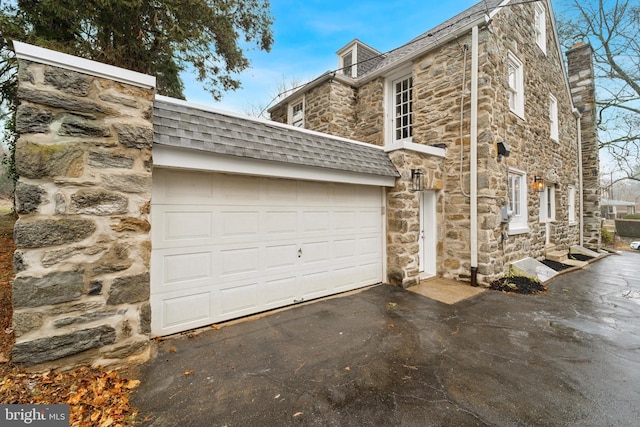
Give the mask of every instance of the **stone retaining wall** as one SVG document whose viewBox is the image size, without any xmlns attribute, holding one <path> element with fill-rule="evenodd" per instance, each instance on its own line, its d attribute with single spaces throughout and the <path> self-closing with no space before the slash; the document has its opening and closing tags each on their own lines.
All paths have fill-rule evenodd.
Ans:
<svg viewBox="0 0 640 427">
<path fill-rule="evenodd" d="M 14 362 L 62 367 L 85 363 L 105 365 L 135 358 L 144 359 L 149 355 L 150 313 L 149 299 L 150 229 L 149 216 L 151 193 L 153 88 L 145 88 L 22 59 L 19 64 L 17 127 L 19 138 L 16 148 L 16 165 L 19 176 L 15 196 L 18 218 L 14 232 L 16 250 L 14 260 L 16 276 L 13 282 L 13 326 L 16 339 L 12 356 Z"/>
</svg>

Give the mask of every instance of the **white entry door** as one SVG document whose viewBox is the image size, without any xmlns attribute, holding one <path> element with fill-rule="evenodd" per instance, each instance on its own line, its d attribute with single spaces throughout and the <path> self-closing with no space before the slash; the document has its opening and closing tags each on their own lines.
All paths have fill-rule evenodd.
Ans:
<svg viewBox="0 0 640 427">
<path fill-rule="evenodd" d="M 279 179 L 260 177 L 155 169 L 153 177 L 151 286 L 152 334 L 157 336 L 165 335 L 382 282 L 382 194 L 379 187 Z"/>
<path fill-rule="evenodd" d="M 419 247 L 419 254 L 420 272 L 421 278 L 425 278 L 435 276 L 437 272 L 436 268 L 437 246 L 436 208 L 436 191 L 428 190 L 421 192 L 420 211 L 420 224 Z"/>
</svg>

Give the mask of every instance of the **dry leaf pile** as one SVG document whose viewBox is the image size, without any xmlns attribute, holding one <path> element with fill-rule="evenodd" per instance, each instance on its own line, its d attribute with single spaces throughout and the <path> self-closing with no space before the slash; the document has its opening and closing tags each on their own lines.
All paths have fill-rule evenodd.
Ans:
<svg viewBox="0 0 640 427">
<path fill-rule="evenodd" d="M 129 395 L 132 390 L 139 385 L 139 381 L 122 378 L 118 371 L 108 371 L 98 368 L 83 367 L 67 372 L 61 373 L 53 371 L 42 373 L 28 373 L 17 368 L 8 368 L 4 366 L 3 371 L 3 377 L 0 383 L 0 402 L 4 404 L 70 404 L 70 425 L 75 427 L 96 426 L 104 427 L 134 425 L 136 420 L 137 411 L 129 405 Z"/>
</svg>

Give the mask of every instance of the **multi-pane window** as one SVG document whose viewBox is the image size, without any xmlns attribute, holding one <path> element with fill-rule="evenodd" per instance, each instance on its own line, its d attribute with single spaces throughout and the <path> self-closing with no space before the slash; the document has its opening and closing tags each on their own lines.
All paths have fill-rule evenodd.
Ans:
<svg viewBox="0 0 640 427">
<path fill-rule="evenodd" d="M 576 188 L 573 186 L 568 186 L 568 220 L 569 224 L 576 224 Z"/>
<path fill-rule="evenodd" d="M 304 127 L 304 102 L 302 99 L 293 102 L 290 104 L 289 119 L 289 124 L 298 127 Z"/>
<path fill-rule="evenodd" d="M 535 6 L 534 27 L 536 43 L 546 55 L 546 24 L 545 9 L 541 2 L 536 2 Z"/>
<path fill-rule="evenodd" d="M 555 141 L 559 141 L 558 114 L 558 104 L 556 98 L 550 94 L 549 97 L 549 110 L 550 132 L 550 137 Z"/>
<path fill-rule="evenodd" d="M 512 234 L 524 233 L 529 231 L 528 226 L 527 197 L 526 173 L 512 169 L 509 172 L 508 182 L 509 184 L 509 206 L 512 216 L 509 225 L 509 233 Z"/>
<path fill-rule="evenodd" d="M 342 74 L 343 74 L 350 77 L 356 77 L 355 74 L 355 67 L 353 67 L 353 51 L 349 51 L 341 57 L 341 64 Z"/>
<path fill-rule="evenodd" d="M 524 118 L 524 91 L 523 66 L 521 61 L 509 51 L 507 62 L 508 81 L 509 91 L 509 107 L 511 111 Z"/>
<path fill-rule="evenodd" d="M 394 140 L 410 139 L 412 136 L 413 112 L 413 80 L 411 76 L 394 82 Z"/>
</svg>

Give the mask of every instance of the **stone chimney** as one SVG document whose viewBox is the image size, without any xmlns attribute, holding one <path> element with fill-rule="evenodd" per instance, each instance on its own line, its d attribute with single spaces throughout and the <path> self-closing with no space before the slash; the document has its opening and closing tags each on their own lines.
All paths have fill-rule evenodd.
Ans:
<svg viewBox="0 0 640 427">
<path fill-rule="evenodd" d="M 583 191 L 582 195 L 584 240 L 582 244 L 589 249 L 599 250 L 601 241 L 600 187 L 599 183 L 599 143 L 596 124 L 596 110 L 595 87 L 593 64 L 593 51 L 591 45 L 581 42 L 574 45 L 572 49 L 567 52 L 569 84 L 574 105 L 582 115 L 581 122 L 582 155 L 583 171 Z"/>
</svg>

